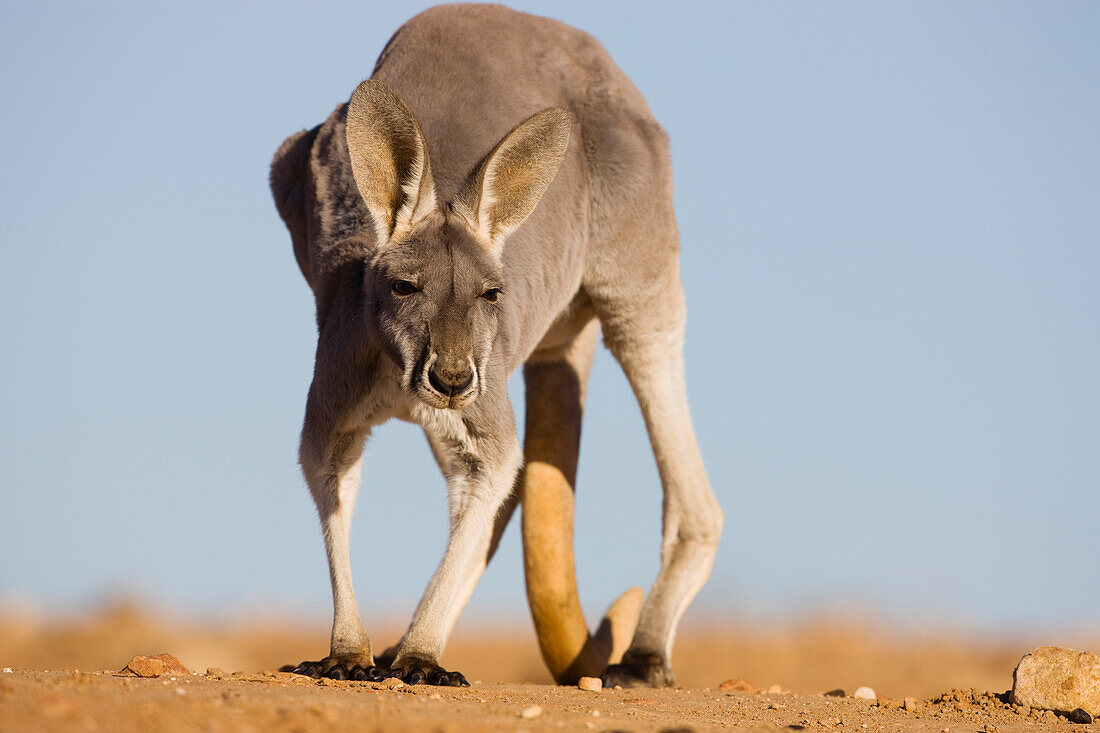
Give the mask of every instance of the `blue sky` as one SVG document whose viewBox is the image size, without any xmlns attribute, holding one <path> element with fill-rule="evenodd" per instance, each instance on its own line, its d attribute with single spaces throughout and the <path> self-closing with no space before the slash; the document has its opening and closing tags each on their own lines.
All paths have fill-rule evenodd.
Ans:
<svg viewBox="0 0 1100 733">
<path fill-rule="evenodd" d="M 715 572 L 688 617 L 754 614 L 787 616 L 830 604 L 864 607 L 913 622 L 942 617 L 985 629 L 1051 628 L 1100 622 L 1100 378 L 1100 6 L 1089 3 L 634 3 L 529 2 L 514 7 L 560 19 L 596 35 L 642 91 L 671 135 L 689 312 L 687 367 L 699 442 L 728 521 Z M 0 592 L 70 609 L 121 586 L 198 613 L 263 603 L 271 610 L 327 613 L 330 600 L 318 522 L 294 460 L 314 341 L 312 302 L 266 188 L 269 158 L 288 133 L 317 124 L 367 76 L 385 40 L 421 3 L 102 3 L 2 2 L 0 6 L 0 141 L 5 173 L 0 180 L 0 342 L 3 352 L 0 386 Z M 577 548 L 582 599 L 592 617 L 629 584 L 648 585 L 657 569 L 660 496 L 656 472 L 636 405 L 618 368 L 604 351 L 595 366 L 580 465 Z M 380 428 L 368 446 L 351 550 L 364 618 L 410 614 L 445 545 L 444 486 L 419 430 L 402 424 Z M 466 617 L 525 614 L 518 532 L 512 527 Z"/>
</svg>

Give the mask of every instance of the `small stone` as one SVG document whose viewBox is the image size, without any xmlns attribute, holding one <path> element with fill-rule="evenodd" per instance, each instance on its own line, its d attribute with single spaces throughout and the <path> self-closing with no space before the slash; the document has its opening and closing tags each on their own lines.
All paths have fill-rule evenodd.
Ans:
<svg viewBox="0 0 1100 733">
<path fill-rule="evenodd" d="M 846 693 L 844 689 L 840 688 L 835 688 L 837 689 L 830 690 L 823 693 L 824 696 L 829 697 L 845 697 Z"/>
<path fill-rule="evenodd" d="M 999 730 L 997 726 L 991 723 L 987 723 L 989 724 L 984 725 L 982 729 L 983 733 L 998 733 Z"/>
<path fill-rule="evenodd" d="M 909 712 L 915 712 L 919 709 L 919 705 L 916 699 L 912 697 L 904 697 L 903 700 L 903 705 L 905 710 Z"/>
<path fill-rule="evenodd" d="M 866 686 L 862 686 L 857 688 L 853 694 L 853 698 L 868 700 L 876 700 L 876 694 L 872 688 Z"/>
<path fill-rule="evenodd" d="M 1094 716 L 1100 715 L 1100 658 L 1095 654 L 1057 647 L 1040 647 L 1029 652 L 1020 660 L 1013 675 L 1012 701 L 1017 704 L 1049 710 L 1071 711 L 1080 708 Z"/>
<path fill-rule="evenodd" d="M 405 683 L 401 679 L 394 677 L 383 680 L 380 684 L 380 687 L 384 689 L 395 690 L 405 687 Z"/>
<path fill-rule="evenodd" d="M 1069 713 L 1068 717 L 1071 722 L 1079 724 L 1091 724 L 1093 721 L 1093 716 L 1085 710 L 1081 708 L 1076 708 Z"/>
<path fill-rule="evenodd" d="M 745 678 L 732 678 L 724 681 L 719 684 L 718 689 L 736 692 L 754 693 L 758 692 L 758 688 Z"/>
<path fill-rule="evenodd" d="M 581 677 L 578 681 L 577 685 L 579 689 L 590 691 L 601 691 L 603 686 L 601 678 L 593 677 Z"/>
<path fill-rule="evenodd" d="M 183 696 L 187 694 L 187 692 L 185 688 L 181 687 L 177 687 L 175 690 L 175 694 L 179 696 Z"/>
<path fill-rule="evenodd" d="M 154 657 L 150 657 L 142 655 L 134 655 L 120 673 L 124 673 L 128 672 L 140 677 L 149 678 L 158 677 L 165 673 L 165 666 L 163 661 Z"/>
<path fill-rule="evenodd" d="M 226 672 L 222 668 L 216 667 L 208 667 L 206 671 L 206 676 L 213 677 L 218 679 L 222 679 L 226 676 Z"/>
<path fill-rule="evenodd" d="M 538 705 L 531 705 L 523 710 L 520 714 L 520 717 L 524 719 L 532 719 L 537 718 L 543 714 L 543 708 Z"/>
<path fill-rule="evenodd" d="M 2 673 L 8 674 L 12 674 L 13 673 L 13 669 L 9 667 L 5 667 L 4 669 L 3 667 Z"/>
</svg>

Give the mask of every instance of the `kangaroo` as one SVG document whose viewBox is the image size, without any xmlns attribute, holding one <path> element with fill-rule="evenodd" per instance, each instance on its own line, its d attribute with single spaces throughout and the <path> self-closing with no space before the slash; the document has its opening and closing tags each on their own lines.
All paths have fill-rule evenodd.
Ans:
<svg viewBox="0 0 1100 733">
<path fill-rule="evenodd" d="M 711 491 L 689 417 L 682 354 L 685 319 L 667 137 L 641 95 L 595 39 L 564 24 L 490 4 L 434 7 L 411 19 L 390 38 L 368 79 L 318 127 L 289 136 L 275 155 L 269 181 L 279 214 L 289 231 L 298 265 L 315 295 L 318 338 L 300 445 L 300 464 L 319 513 L 335 608 L 329 656 L 283 669 L 317 677 L 364 679 L 400 678 L 409 684 L 467 685 L 465 677 L 438 665 L 445 645 L 521 496 L 528 595 L 543 656 L 559 683 L 601 672 L 605 685 L 671 685 L 671 648 L 679 618 L 712 571 L 723 515 Z M 661 569 L 644 603 L 635 589 L 616 601 L 596 636 L 589 636 L 577 601 L 572 549 L 572 496 L 586 383 L 601 328 L 605 343 L 623 369 L 641 407 L 664 488 Z M 420 424 L 448 484 L 450 529 L 446 551 L 399 643 L 376 659 L 356 605 L 349 556 L 349 533 L 364 444 L 371 430 L 392 417 Z M 523 365 L 527 405 L 525 444 L 522 451 L 505 382 Z"/>
</svg>

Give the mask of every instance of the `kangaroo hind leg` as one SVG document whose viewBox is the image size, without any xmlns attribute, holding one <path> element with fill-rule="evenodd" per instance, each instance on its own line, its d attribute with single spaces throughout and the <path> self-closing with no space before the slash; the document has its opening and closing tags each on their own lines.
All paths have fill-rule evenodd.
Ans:
<svg viewBox="0 0 1100 733">
<path fill-rule="evenodd" d="M 677 269 L 674 265 L 648 294 L 646 309 L 622 308 L 605 320 L 605 341 L 623 369 L 639 403 L 649 435 L 663 487 L 663 530 L 660 571 L 643 606 L 635 635 L 621 662 L 604 671 L 604 684 L 666 686 L 675 683 L 669 660 L 679 618 L 711 574 L 723 520 L 722 512 L 710 488 L 689 413 L 683 361 L 684 299 Z"/>
</svg>

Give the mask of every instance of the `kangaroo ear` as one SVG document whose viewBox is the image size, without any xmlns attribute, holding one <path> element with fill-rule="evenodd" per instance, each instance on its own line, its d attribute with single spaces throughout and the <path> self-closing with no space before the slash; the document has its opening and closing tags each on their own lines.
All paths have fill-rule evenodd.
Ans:
<svg viewBox="0 0 1100 733">
<path fill-rule="evenodd" d="M 560 168 L 568 145 L 571 127 L 571 115 L 565 108 L 552 107 L 535 114 L 517 126 L 497 145 L 475 171 L 453 204 L 453 208 L 467 223 L 478 242 L 494 255 L 499 255 L 505 238 L 523 223 L 532 211 Z"/>
<path fill-rule="evenodd" d="M 378 243 L 383 244 L 401 240 L 419 223 L 437 209 L 436 195 L 425 142 L 419 126 L 408 107 L 382 82 L 370 78 L 360 84 L 353 94 L 347 111 L 346 137 L 354 178 L 373 220 Z"/>
</svg>

